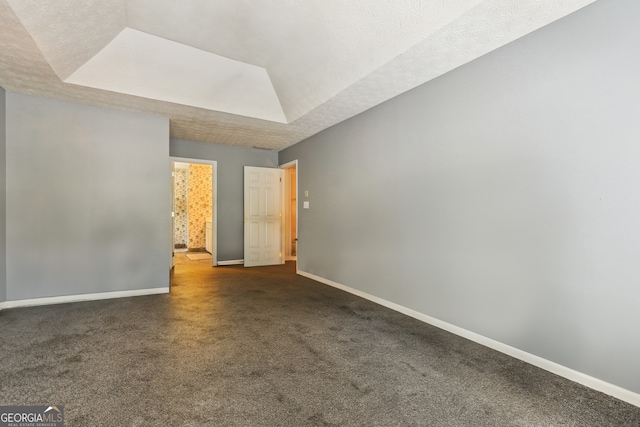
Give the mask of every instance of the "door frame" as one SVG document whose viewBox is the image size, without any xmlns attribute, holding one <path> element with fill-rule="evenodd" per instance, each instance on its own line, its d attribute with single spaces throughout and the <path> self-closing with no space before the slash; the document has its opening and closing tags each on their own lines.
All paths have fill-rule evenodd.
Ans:
<svg viewBox="0 0 640 427">
<path fill-rule="evenodd" d="M 212 243 L 212 266 L 217 266 L 217 243 L 218 239 L 217 222 L 217 193 L 218 195 L 217 186 L 218 181 L 217 176 L 217 161 L 213 160 L 209 160 L 189 158 L 170 156 L 170 168 L 172 162 L 176 162 L 211 165 L 212 167 L 212 219 L 211 217 L 212 225 L 212 232 L 213 236 Z M 176 250 L 173 246 L 172 251 Z M 173 226 L 172 228 L 172 237 L 173 235 Z"/>
<path fill-rule="evenodd" d="M 296 168 L 295 187 L 296 207 L 296 240 L 300 239 L 299 238 L 299 223 L 300 219 L 299 200 L 299 168 L 298 159 L 296 159 L 283 164 L 278 166 L 279 169 L 287 169 L 293 166 L 297 167 Z M 289 218 L 283 218 L 283 231 L 282 246 L 283 254 L 285 254 L 285 246 L 284 240 L 285 231 L 284 233 L 285 228 L 289 223 Z M 297 263 L 299 255 L 299 245 L 296 245 L 296 257 L 295 259 Z M 282 212 L 285 212 L 284 205 L 285 201 L 283 196 L 283 201 Z M 282 258 L 286 260 L 286 256 Z M 284 188 L 284 181 L 283 186 Z M 284 196 L 284 189 L 283 194 Z"/>
</svg>

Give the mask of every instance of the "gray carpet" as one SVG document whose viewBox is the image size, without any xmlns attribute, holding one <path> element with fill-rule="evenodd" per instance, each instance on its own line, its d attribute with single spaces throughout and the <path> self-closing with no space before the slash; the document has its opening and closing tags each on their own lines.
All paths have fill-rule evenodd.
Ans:
<svg viewBox="0 0 640 427">
<path fill-rule="evenodd" d="M 461 338 L 356 297 L 295 275 L 293 265 L 249 269 L 233 266 L 215 268 L 197 263 L 177 265 L 172 294 L 0 311 L 0 405 L 64 405 L 68 426 L 520 426 L 640 426 L 640 409 Z"/>
</svg>

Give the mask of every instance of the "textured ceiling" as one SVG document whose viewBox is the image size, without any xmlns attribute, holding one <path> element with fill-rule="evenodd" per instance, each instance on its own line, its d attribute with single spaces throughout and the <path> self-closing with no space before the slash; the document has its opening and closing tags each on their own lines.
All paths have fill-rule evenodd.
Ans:
<svg viewBox="0 0 640 427">
<path fill-rule="evenodd" d="M 91 104 L 164 115 L 171 119 L 171 136 L 175 138 L 274 149 L 282 149 L 474 59 L 591 3 L 596 0 L 357 0 L 346 2 L 342 0 L 273 0 L 265 3 L 252 0 L 194 0 L 187 2 L 165 0 L 0 0 L 0 85 L 8 90 Z M 241 62 L 266 69 L 273 85 L 288 123 L 281 123 L 76 85 L 63 82 L 111 43 L 126 27 Z"/>
</svg>

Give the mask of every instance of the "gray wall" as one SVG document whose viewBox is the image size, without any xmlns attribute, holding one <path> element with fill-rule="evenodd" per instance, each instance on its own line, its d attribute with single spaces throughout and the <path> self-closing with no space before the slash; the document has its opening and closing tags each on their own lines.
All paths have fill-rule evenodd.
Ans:
<svg viewBox="0 0 640 427">
<path fill-rule="evenodd" d="M 640 25 L 640 1 L 614 0 L 596 3 L 454 71 L 280 152 L 279 163 L 299 159 L 300 202 L 304 189 L 309 191 L 310 210 L 300 210 L 298 268 L 399 304 L 625 388 L 640 393 L 640 171 Z"/>
<path fill-rule="evenodd" d="M 7 93 L 6 188 L 7 218 L 7 300 L 14 300 L 76 294 L 167 287 L 169 275 L 170 230 L 169 121 L 165 118 L 86 106 L 14 93 Z"/>
<path fill-rule="evenodd" d="M 244 216 L 243 207 L 243 171 L 244 166 L 269 167 L 278 167 L 278 152 L 242 147 L 172 139 L 170 143 L 170 156 L 217 161 L 217 175 L 218 179 L 217 188 L 218 237 L 217 241 L 218 255 L 218 261 L 243 259 L 244 255 L 243 238 L 244 229 L 243 220 Z"/>
<path fill-rule="evenodd" d="M 6 301 L 6 91 L 0 86 L 0 303 Z"/>
</svg>

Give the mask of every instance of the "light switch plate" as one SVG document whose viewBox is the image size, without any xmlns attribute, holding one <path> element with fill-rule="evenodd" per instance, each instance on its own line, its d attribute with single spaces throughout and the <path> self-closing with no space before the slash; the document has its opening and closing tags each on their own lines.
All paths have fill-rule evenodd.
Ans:
<svg viewBox="0 0 640 427">
<path fill-rule="evenodd" d="M 304 201 L 303 204 L 303 209 L 309 209 L 309 201 Z"/>
<path fill-rule="evenodd" d="M 304 192 L 304 197 L 309 197 L 309 192 L 310 191 L 306 190 Z"/>
</svg>

